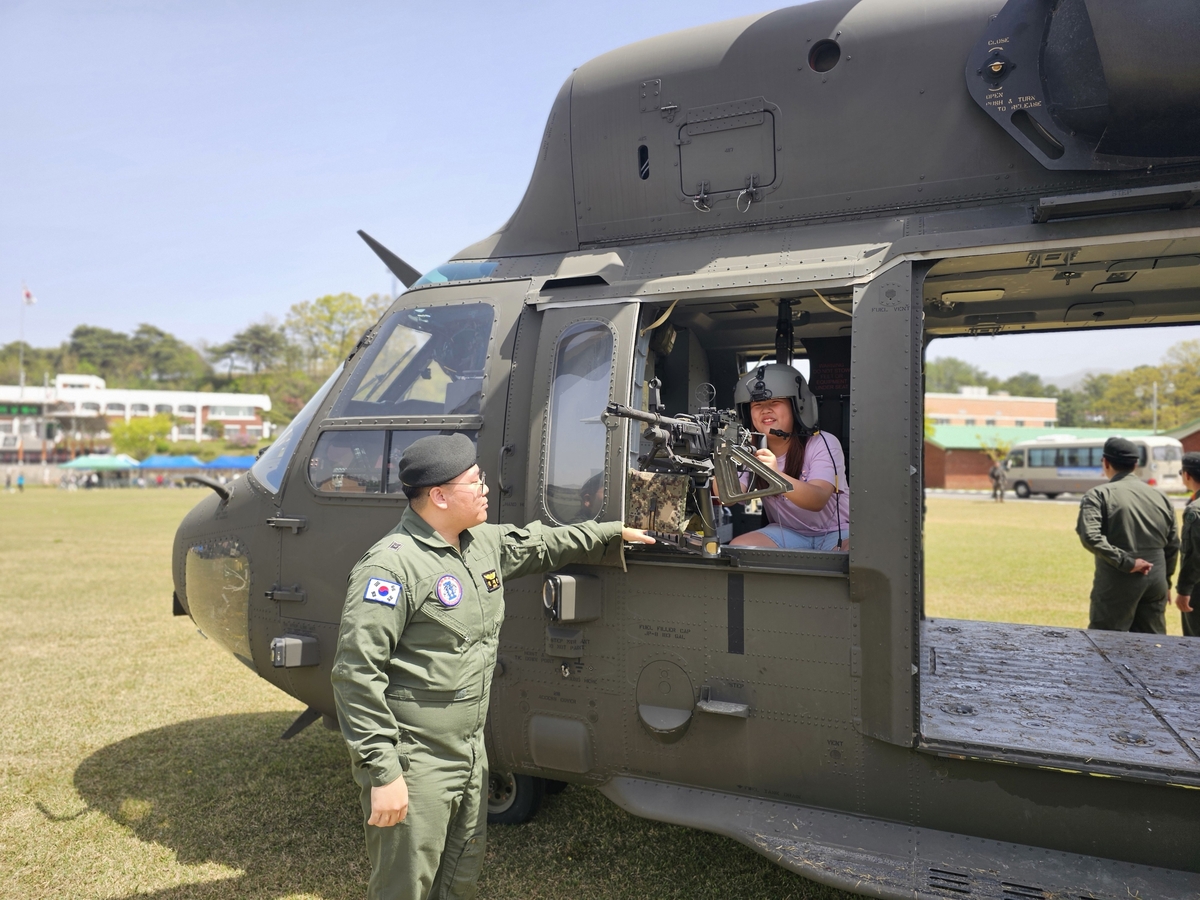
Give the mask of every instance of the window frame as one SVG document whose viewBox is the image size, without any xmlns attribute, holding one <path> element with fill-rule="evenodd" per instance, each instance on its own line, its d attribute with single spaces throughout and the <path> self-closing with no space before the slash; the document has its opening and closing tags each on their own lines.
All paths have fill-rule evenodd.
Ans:
<svg viewBox="0 0 1200 900">
<path fill-rule="evenodd" d="M 331 405 L 328 417 L 329 422 L 455 422 L 458 429 L 458 422 L 470 422 L 476 419 L 482 420 L 482 411 L 491 390 L 492 357 L 496 350 L 497 332 L 503 318 L 495 298 L 475 296 L 458 300 L 413 304 L 390 309 L 368 333 L 370 340 L 358 359 L 354 359 L 345 381 Z M 359 387 L 363 378 L 395 331 L 395 327 L 389 328 L 389 323 L 400 314 L 420 309 L 447 309 L 464 306 L 486 306 L 491 310 L 492 318 L 484 358 L 480 400 L 480 411 L 476 413 L 391 413 L 380 410 L 375 414 L 350 413 L 341 409 L 334 415 L 334 410 L 344 397 L 347 407 L 352 401 L 352 395 Z"/>
<path fill-rule="evenodd" d="M 609 360 L 608 403 L 614 402 L 620 346 L 620 336 L 614 323 L 601 315 L 586 313 L 566 323 L 559 329 L 554 339 L 548 377 L 546 410 L 542 432 L 542 453 L 543 457 L 542 474 L 538 486 L 540 505 L 546 517 L 557 525 L 576 524 L 561 521 L 550 507 L 548 492 L 550 484 L 550 456 L 554 431 L 554 384 L 558 375 L 559 355 L 563 341 L 572 330 L 591 324 L 602 325 L 608 329 L 611 341 Z M 604 514 L 609 510 L 611 496 L 614 429 L 605 426 L 605 441 L 602 472 L 604 476 L 605 494 L 604 502 L 591 518 L 582 521 L 605 521 Z M 624 479 L 621 477 L 621 489 L 624 490 Z"/>
</svg>

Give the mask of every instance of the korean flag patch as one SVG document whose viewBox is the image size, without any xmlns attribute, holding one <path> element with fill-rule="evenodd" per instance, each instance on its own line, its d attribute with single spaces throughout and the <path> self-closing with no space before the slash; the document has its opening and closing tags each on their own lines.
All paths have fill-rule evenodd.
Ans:
<svg viewBox="0 0 1200 900">
<path fill-rule="evenodd" d="M 391 607 L 395 607 L 400 596 L 403 587 L 399 584 L 372 577 L 368 582 L 363 600 L 377 603 Z"/>
</svg>

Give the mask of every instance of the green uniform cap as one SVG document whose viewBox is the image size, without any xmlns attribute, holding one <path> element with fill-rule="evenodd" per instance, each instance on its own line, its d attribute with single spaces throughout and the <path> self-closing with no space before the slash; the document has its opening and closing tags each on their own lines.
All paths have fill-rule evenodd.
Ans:
<svg viewBox="0 0 1200 900">
<path fill-rule="evenodd" d="M 446 484 L 472 467 L 476 462 L 476 449 L 474 443 L 465 434 L 455 433 L 451 435 L 435 435 L 422 438 L 414 442 L 406 448 L 399 463 L 399 477 L 404 487 L 415 488 Z"/>
<path fill-rule="evenodd" d="M 1114 436 L 1106 441 L 1103 448 L 1103 456 L 1116 466 L 1120 468 L 1126 468 L 1137 465 L 1139 458 L 1138 449 L 1130 440 Z"/>
</svg>

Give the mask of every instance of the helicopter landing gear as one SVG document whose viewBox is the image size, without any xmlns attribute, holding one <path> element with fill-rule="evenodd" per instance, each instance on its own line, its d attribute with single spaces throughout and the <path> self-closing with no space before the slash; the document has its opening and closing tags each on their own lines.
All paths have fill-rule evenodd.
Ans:
<svg viewBox="0 0 1200 900">
<path fill-rule="evenodd" d="M 490 772 L 489 776 L 488 791 L 488 825 L 508 825 L 521 824 L 532 819 L 539 810 L 546 791 L 546 780 L 539 777 L 507 773 Z"/>
</svg>

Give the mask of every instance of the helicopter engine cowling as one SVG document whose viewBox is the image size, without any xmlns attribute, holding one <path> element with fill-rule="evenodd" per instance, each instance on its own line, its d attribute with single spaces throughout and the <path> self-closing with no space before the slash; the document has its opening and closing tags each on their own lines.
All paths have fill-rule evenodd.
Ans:
<svg viewBox="0 0 1200 900">
<path fill-rule="evenodd" d="M 1200 159 L 1200 17 L 1190 0 L 1142 0 L 1136 4 L 1115 0 L 1009 0 L 969 56 L 966 74 L 968 88 L 976 102 L 1048 169 L 1101 169 L 1138 168 Z"/>
</svg>

